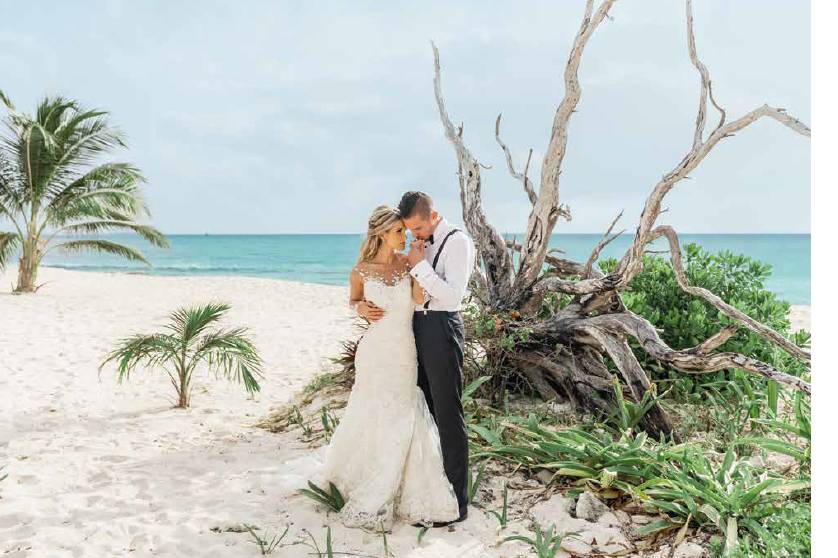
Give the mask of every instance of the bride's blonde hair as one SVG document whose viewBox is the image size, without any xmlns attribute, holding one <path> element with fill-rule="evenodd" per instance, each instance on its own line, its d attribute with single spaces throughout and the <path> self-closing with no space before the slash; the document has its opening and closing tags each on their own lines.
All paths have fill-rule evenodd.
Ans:
<svg viewBox="0 0 838 558">
<path fill-rule="evenodd" d="M 357 263 L 367 262 L 372 260 L 377 254 L 384 244 L 383 235 L 397 224 L 401 219 L 401 215 L 398 209 L 384 205 L 375 208 L 368 220 L 368 227 L 366 235 L 360 250 L 360 254 Z"/>
</svg>

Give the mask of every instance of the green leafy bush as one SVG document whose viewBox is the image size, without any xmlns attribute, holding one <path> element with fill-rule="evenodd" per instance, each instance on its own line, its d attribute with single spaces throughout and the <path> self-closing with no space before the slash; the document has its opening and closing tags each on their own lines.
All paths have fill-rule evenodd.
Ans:
<svg viewBox="0 0 838 558">
<path fill-rule="evenodd" d="M 685 293 L 678 285 L 668 257 L 644 255 L 644 269 L 632 281 L 622 297 L 629 309 L 647 319 L 661 330 L 661 338 L 674 349 L 683 349 L 697 345 L 719 331 L 722 327 L 736 323 L 706 301 Z M 780 299 L 763 285 L 771 272 L 771 266 L 747 256 L 725 251 L 714 254 L 693 243 L 683 245 L 683 261 L 686 278 L 690 284 L 708 289 L 739 310 L 787 336 L 799 345 L 808 345 L 810 338 L 809 332 L 790 333 L 790 323 L 788 319 L 789 303 Z M 699 376 L 686 376 L 661 365 L 637 347 L 635 352 L 646 370 L 656 379 L 676 380 L 676 392 L 683 398 L 700 391 L 697 384 L 729 380 L 747 383 L 762 390 L 768 381 L 741 370 L 727 370 Z M 738 352 L 766 362 L 785 372 L 800 376 L 806 369 L 792 357 L 748 330 L 742 328 L 717 350 Z M 600 262 L 600 268 L 606 273 L 613 272 L 618 260 L 610 258 Z"/>
</svg>

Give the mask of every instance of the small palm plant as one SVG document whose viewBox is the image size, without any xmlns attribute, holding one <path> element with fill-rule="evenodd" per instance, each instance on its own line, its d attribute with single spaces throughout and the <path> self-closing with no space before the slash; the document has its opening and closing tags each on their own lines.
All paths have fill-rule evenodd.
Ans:
<svg viewBox="0 0 838 558">
<path fill-rule="evenodd" d="M 193 374 L 199 364 L 203 363 L 218 376 L 219 372 L 229 379 L 243 383 L 247 391 L 251 394 L 261 390 L 255 376 L 262 376 L 261 368 L 262 362 L 253 344 L 246 336 L 246 328 L 208 331 L 209 327 L 220 319 L 230 306 L 223 303 L 213 303 L 202 306 L 178 309 L 170 315 L 170 323 L 165 326 L 168 331 L 164 333 L 138 334 L 122 340 L 119 346 L 108 355 L 99 367 L 99 372 L 109 362 L 116 361 L 118 365 L 119 381 L 128 378 L 137 365 L 143 364 L 149 367 L 160 367 L 167 373 L 178 395 L 178 408 L 189 407 Z"/>
<path fill-rule="evenodd" d="M 550 524 L 546 531 L 543 531 L 540 525 L 536 523 L 535 528 L 535 538 L 519 535 L 507 536 L 501 542 L 501 544 L 506 542 L 515 540 L 527 543 L 533 550 L 539 558 L 554 558 L 560 549 L 563 541 L 567 534 L 571 534 L 575 535 L 578 533 L 568 533 L 566 534 L 556 531 L 555 524 Z"/>
<path fill-rule="evenodd" d="M 309 488 L 300 488 L 299 493 L 319 503 L 324 504 L 330 509 L 335 512 L 340 512 L 345 504 L 345 500 L 337 487 L 329 480 L 329 490 L 328 492 L 309 480 L 308 483 Z"/>
<path fill-rule="evenodd" d="M 0 271 L 15 254 L 20 252 L 16 293 L 35 292 L 38 267 L 45 254 L 57 248 L 66 252 L 93 251 L 108 253 L 149 264 L 142 254 L 134 248 L 109 240 L 94 238 L 66 238 L 74 235 L 95 234 L 108 231 L 132 231 L 155 246 L 168 247 L 168 241 L 159 231 L 136 220 L 143 214 L 150 215 L 139 190 L 144 178 L 136 167 L 122 162 L 101 162 L 101 158 L 114 148 L 126 146 L 122 134 L 110 125 L 104 111 L 83 109 L 74 101 L 59 97 L 46 97 L 39 103 L 34 117 L 19 112 L 1 90 L 0 100 L 9 111 L 5 121 L 9 134 L 0 135 L 0 222 L 9 222 L 14 229 L 11 233 L 0 230 Z"/>
</svg>

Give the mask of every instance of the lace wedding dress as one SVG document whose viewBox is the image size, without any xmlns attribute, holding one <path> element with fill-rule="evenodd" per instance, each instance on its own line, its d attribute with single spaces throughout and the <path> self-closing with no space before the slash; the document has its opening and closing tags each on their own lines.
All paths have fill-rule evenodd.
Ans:
<svg viewBox="0 0 838 558">
<path fill-rule="evenodd" d="M 421 389 L 417 384 L 418 363 L 412 328 L 414 305 L 409 274 L 401 270 L 387 276 L 362 271 L 365 298 L 386 310 L 384 317 L 370 325 L 358 344 L 355 359 L 356 372 L 355 381 L 343 416 L 333 434 L 326 452 L 325 464 L 321 478 L 334 483 L 346 500 L 339 515 L 344 526 L 389 531 L 396 519 L 426 524 L 457 519 L 459 512 L 456 496 L 444 471 L 438 430 Z"/>
</svg>

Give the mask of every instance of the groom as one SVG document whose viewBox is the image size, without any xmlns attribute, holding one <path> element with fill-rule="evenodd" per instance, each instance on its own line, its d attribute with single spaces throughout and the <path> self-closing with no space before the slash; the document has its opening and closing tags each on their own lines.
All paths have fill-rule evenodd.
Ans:
<svg viewBox="0 0 838 558">
<path fill-rule="evenodd" d="M 453 226 L 435 210 L 430 196 L 423 192 L 411 191 L 403 195 L 398 207 L 403 220 L 415 238 L 407 255 L 411 268 L 410 273 L 426 291 L 425 302 L 416 306 L 413 318 L 413 327 L 418 357 L 418 384 L 423 391 L 439 431 L 445 472 L 452 485 L 459 504 L 460 517 L 452 522 L 438 522 L 433 525 L 439 527 L 467 519 L 468 440 L 461 399 L 463 384 L 462 373 L 464 354 L 464 326 L 460 312 L 474 264 L 475 252 L 472 240 L 466 232 Z"/>
</svg>

